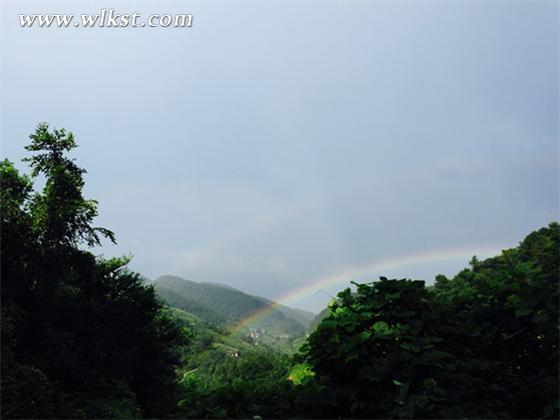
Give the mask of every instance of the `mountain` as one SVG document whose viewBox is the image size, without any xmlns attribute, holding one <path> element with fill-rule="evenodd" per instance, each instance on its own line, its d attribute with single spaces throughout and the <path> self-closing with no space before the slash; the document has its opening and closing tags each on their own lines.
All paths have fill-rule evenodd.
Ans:
<svg viewBox="0 0 560 420">
<path fill-rule="evenodd" d="M 203 282 L 200 284 L 205 284 L 213 286 L 225 288 L 231 290 L 238 290 L 231 286 L 219 283 L 211 282 Z"/>
<path fill-rule="evenodd" d="M 313 313 L 308 311 L 295 308 L 291 308 L 284 305 L 279 304 L 269 299 L 263 297 L 257 296 L 253 296 L 269 305 L 274 306 L 280 311 L 287 317 L 292 319 L 302 324 L 305 328 L 309 328 L 309 327 L 317 315 Z M 225 284 L 213 282 L 203 282 L 200 284 L 205 284 L 218 287 L 225 288 L 231 290 L 240 291 L 233 287 Z"/>
<path fill-rule="evenodd" d="M 265 303 L 271 305 L 276 305 L 276 308 L 281 312 L 287 317 L 297 321 L 302 324 L 307 330 L 311 324 L 316 316 L 315 314 L 304 310 L 293 308 L 288 307 L 274 302 L 268 299 L 261 297 L 255 297 Z"/>
<path fill-rule="evenodd" d="M 291 308 L 288 306 L 282 305 L 264 297 L 260 296 L 254 296 L 258 299 L 262 301 L 268 305 L 272 305 L 274 306 L 287 317 L 292 319 L 298 322 L 306 328 L 309 328 L 316 316 L 313 312 L 305 311 L 303 309 Z M 201 284 L 207 284 L 218 287 L 223 287 L 224 289 L 235 290 L 240 291 L 234 287 L 225 284 L 206 281 Z"/>
<path fill-rule="evenodd" d="M 215 312 L 204 304 L 170 288 L 159 285 L 156 285 L 156 292 L 170 307 L 181 309 L 190 314 L 194 315 L 215 325 L 224 325 L 228 320 L 223 316 Z"/>
<path fill-rule="evenodd" d="M 270 300 L 250 295 L 228 286 L 212 283 L 200 283 L 170 275 L 164 275 L 153 281 L 157 294 L 171 306 L 192 314 L 219 326 L 232 326 L 250 316 L 261 313 L 250 326 L 263 331 L 263 333 L 280 337 L 293 337 L 303 334 L 306 330 L 313 315 L 306 312 L 282 306 L 278 306 Z"/>
</svg>

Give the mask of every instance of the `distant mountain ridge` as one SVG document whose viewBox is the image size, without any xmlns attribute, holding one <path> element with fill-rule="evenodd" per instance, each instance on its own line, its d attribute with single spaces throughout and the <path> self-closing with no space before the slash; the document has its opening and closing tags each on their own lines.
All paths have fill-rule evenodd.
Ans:
<svg viewBox="0 0 560 420">
<path fill-rule="evenodd" d="M 247 294 L 232 287 L 223 284 L 203 282 L 199 283 L 176 276 L 166 275 L 157 278 L 154 282 L 156 293 L 171 306 L 195 315 L 207 321 L 217 325 L 233 325 L 256 313 L 262 313 L 251 326 L 264 330 L 271 334 L 283 336 L 298 336 L 304 333 L 315 317 L 312 313 L 279 305 L 268 299 Z"/>
<path fill-rule="evenodd" d="M 297 321 L 301 324 L 307 329 L 309 328 L 316 316 L 314 313 L 299 309 L 286 306 L 275 302 L 269 299 L 263 297 L 255 296 L 256 298 L 261 300 L 267 304 L 272 305 L 276 305 L 276 308 L 283 313 L 286 317 L 291 318 Z"/>
<path fill-rule="evenodd" d="M 266 304 L 275 306 L 279 310 L 283 313 L 286 317 L 291 318 L 301 323 L 305 328 L 309 328 L 309 327 L 313 322 L 317 315 L 311 312 L 307 311 L 301 309 L 293 308 L 280 304 L 269 299 L 264 297 L 258 296 L 253 296 L 256 298 L 266 303 Z M 220 283 L 210 282 L 202 282 L 200 283 L 225 288 L 231 290 L 240 290 L 231 286 Z"/>
<path fill-rule="evenodd" d="M 205 284 L 218 287 L 225 288 L 231 290 L 235 290 L 239 291 L 239 290 L 231 286 L 219 283 L 211 282 L 200 282 L 201 284 Z"/>
</svg>

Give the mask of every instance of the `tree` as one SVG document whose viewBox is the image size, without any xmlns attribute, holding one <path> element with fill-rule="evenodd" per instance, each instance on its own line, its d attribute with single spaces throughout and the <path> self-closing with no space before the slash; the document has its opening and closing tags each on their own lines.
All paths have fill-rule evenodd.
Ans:
<svg viewBox="0 0 560 420">
<path fill-rule="evenodd" d="M 49 131 L 47 124 L 40 124 L 26 149 L 36 154 L 24 160 L 30 163 L 33 177 L 45 176 L 43 191 L 33 193 L 32 179 L 22 175 L 6 160 L 0 163 L 0 178 L 2 207 L 1 241 L 2 275 L 2 417 L 110 417 L 167 416 L 174 410 L 177 389 L 174 368 L 179 362 L 178 346 L 184 341 L 177 325 L 162 313 L 162 305 L 156 298 L 153 288 L 145 286 L 137 275 L 126 269 L 129 258 L 100 259 L 79 246 L 100 245 L 104 237 L 114 242 L 113 232 L 92 224 L 97 214 L 97 202 L 83 198 L 84 172 L 67 155 L 76 145 L 72 134 L 62 129 Z"/>
<path fill-rule="evenodd" d="M 73 134 L 63 129 L 49 131 L 46 123 L 38 125 L 36 132 L 30 136 L 31 144 L 27 146 L 26 150 L 39 153 L 23 160 L 30 163 L 33 177 L 42 174 L 46 177 L 46 184 L 42 193 L 35 195 L 31 209 L 33 217 L 35 232 L 46 246 L 76 246 L 83 242 L 90 246 L 101 244 L 100 239 L 105 236 L 115 243 L 114 233 L 104 228 L 91 226 L 93 220 L 97 215 L 97 201 L 85 199 L 82 194 L 84 184 L 83 175 L 87 172 L 76 165 L 73 159 L 69 159 L 65 154 L 76 147 Z"/>
<path fill-rule="evenodd" d="M 339 294 L 328 315 L 309 338 L 303 354 L 316 375 L 315 379 L 323 388 L 322 392 L 304 408 L 308 415 L 364 417 L 499 417 L 530 418 L 541 417 L 558 418 L 559 366 L 558 350 L 560 226 L 552 222 L 548 227 L 532 233 L 517 248 L 506 250 L 499 256 L 482 261 L 472 260 L 470 269 L 465 269 L 452 279 L 439 275 L 435 287 L 426 288 L 423 281 L 381 279 L 378 283 L 358 284 L 355 294 L 348 289 Z"/>
</svg>

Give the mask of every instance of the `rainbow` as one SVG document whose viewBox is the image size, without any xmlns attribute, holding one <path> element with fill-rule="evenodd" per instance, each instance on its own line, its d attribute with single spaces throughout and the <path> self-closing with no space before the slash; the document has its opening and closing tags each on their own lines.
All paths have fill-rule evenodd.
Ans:
<svg viewBox="0 0 560 420">
<path fill-rule="evenodd" d="M 321 289 L 337 285 L 346 287 L 350 286 L 349 281 L 359 276 L 382 276 L 387 271 L 408 266 L 458 259 L 463 259 L 465 262 L 474 255 L 485 257 L 496 255 L 508 246 L 486 246 L 473 246 L 450 249 L 433 250 L 428 252 L 413 253 L 371 261 L 365 264 L 350 266 L 342 269 L 334 275 L 317 279 L 300 288 L 291 291 L 276 299 L 275 303 L 255 311 L 237 323 L 231 331 L 231 335 L 237 334 L 263 318 L 267 316 L 282 305 L 287 306 L 316 293 Z"/>
</svg>

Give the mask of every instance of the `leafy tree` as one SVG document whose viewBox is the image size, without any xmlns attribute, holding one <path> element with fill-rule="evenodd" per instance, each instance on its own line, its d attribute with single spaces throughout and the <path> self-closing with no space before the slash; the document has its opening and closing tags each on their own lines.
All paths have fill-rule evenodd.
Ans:
<svg viewBox="0 0 560 420">
<path fill-rule="evenodd" d="M 172 413 L 177 398 L 174 367 L 179 361 L 178 347 L 184 340 L 175 322 L 161 312 L 162 308 L 151 287 L 146 287 L 138 276 L 125 268 L 129 258 L 102 259 L 79 247 L 100 244 L 102 238 L 115 239 L 112 231 L 92 225 L 97 212 L 97 202 L 83 198 L 84 172 L 67 155 L 76 145 L 72 134 L 63 130 L 49 131 L 47 124 L 40 124 L 26 149 L 36 154 L 25 160 L 31 164 L 33 177 L 43 175 L 46 181 L 41 192 L 33 192 L 32 179 L 21 175 L 7 159 L 0 163 L 0 177 L 2 208 L 1 233 L 2 285 L 2 417 L 111 417 L 166 416 Z"/>
<path fill-rule="evenodd" d="M 439 275 L 434 291 L 438 303 L 462 310 L 448 314 L 448 318 L 458 334 L 471 339 L 468 345 L 474 357 L 492 362 L 490 367 L 480 374 L 481 378 L 496 384 L 492 392 L 501 410 L 515 417 L 525 418 L 539 416 L 558 417 L 559 326 L 560 225 L 552 222 L 547 228 L 543 228 L 528 235 L 517 248 L 506 250 L 500 256 L 482 261 L 472 260 L 470 269 L 463 270 L 451 280 Z"/>
<path fill-rule="evenodd" d="M 42 243 L 48 246 L 76 246 L 83 242 L 90 246 L 101 244 L 100 239 L 105 236 L 115 243 L 114 233 L 104 228 L 91 226 L 93 220 L 97 215 L 97 201 L 85 199 L 82 194 L 84 184 L 83 175 L 87 172 L 76 165 L 73 159 L 68 158 L 65 154 L 76 147 L 73 134 L 63 129 L 55 129 L 50 133 L 47 124 L 43 123 L 38 126 L 36 132 L 30 136 L 31 144 L 26 146 L 26 150 L 38 153 L 23 160 L 29 162 L 32 169 L 32 176 L 43 174 L 46 178 L 46 183 L 41 194 L 35 194 L 31 207 L 35 232 Z"/>
<path fill-rule="evenodd" d="M 439 275 L 435 287 L 426 288 L 423 281 L 381 279 L 378 283 L 358 284 L 355 294 L 348 289 L 340 293 L 331 306 L 329 314 L 310 337 L 304 349 L 304 356 L 316 375 L 312 380 L 323 387 L 321 393 L 301 407 L 307 415 L 366 417 L 512 417 L 517 418 L 558 417 L 559 369 L 558 336 L 559 302 L 558 295 L 559 277 L 560 225 L 553 223 L 548 227 L 532 233 L 516 248 L 503 251 L 501 255 L 484 261 L 472 260 L 470 269 L 465 269 L 452 279 Z"/>
</svg>

